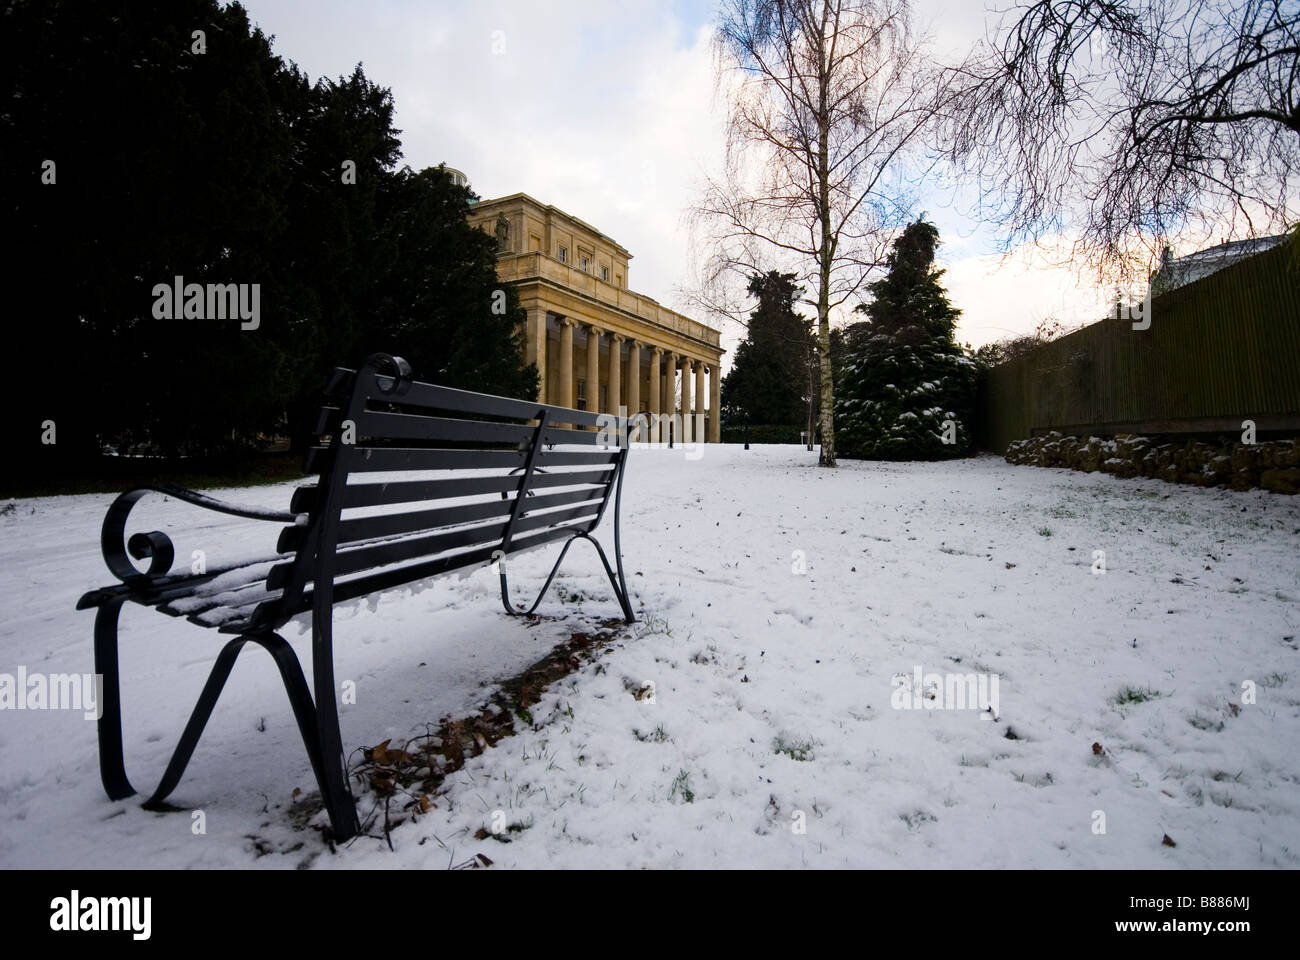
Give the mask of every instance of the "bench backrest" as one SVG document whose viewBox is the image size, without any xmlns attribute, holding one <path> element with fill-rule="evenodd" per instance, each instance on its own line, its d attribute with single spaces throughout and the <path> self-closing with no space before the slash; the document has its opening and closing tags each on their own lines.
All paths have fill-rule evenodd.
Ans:
<svg viewBox="0 0 1300 960">
<path fill-rule="evenodd" d="M 358 370 L 335 370 L 315 432 L 323 441 L 308 452 L 307 473 L 319 473 L 318 483 L 296 490 L 291 507 L 299 521 L 281 532 L 278 550 L 294 555 L 271 568 L 266 586 L 283 594 L 260 605 L 252 619 L 257 626 L 283 622 L 320 601 L 340 602 L 455 570 L 484 565 L 504 555 L 596 528 L 618 485 L 627 455 L 626 426 L 594 413 L 414 382 L 404 360 L 376 353 Z M 327 596 L 316 596 L 317 583 L 327 584 Z"/>
</svg>

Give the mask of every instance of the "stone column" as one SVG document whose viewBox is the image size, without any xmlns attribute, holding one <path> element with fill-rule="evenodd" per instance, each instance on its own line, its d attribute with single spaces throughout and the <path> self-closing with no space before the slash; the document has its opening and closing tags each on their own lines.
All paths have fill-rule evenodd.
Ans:
<svg viewBox="0 0 1300 960">
<path fill-rule="evenodd" d="M 695 387 L 694 392 L 696 412 L 693 427 L 693 436 L 696 443 L 706 443 L 705 430 L 705 389 L 704 382 L 705 364 L 701 361 L 696 364 L 695 373 Z"/>
<path fill-rule="evenodd" d="M 546 355 L 547 337 L 547 312 L 544 307 L 528 308 L 526 323 L 526 346 L 525 363 L 535 363 L 539 373 L 539 382 L 538 397 L 541 402 L 547 402 L 547 359 Z"/>
<path fill-rule="evenodd" d="M 661 437 L 662 442 L 668 442 L 673 433 L 672 426 L 672 418 L 676 411 L 676 362 L 678 355 L 670 351 L 666 351 L 666 357 L 663 404 L 664 412 L 667 418 L 662 426 Z M 673 438 L 680 442 L 680 434 Z"/>
<path fill-rule="evenodd" d="M 721 382 L 720 363 L 711 363 L 709 372 L 710 380 L 710 409 L 709 442 L 720 443 L 720 390 Z"/>
<path fill-rule="evenodd" d="M 599 366 L 600 338 L 603 331 L 593 324 L 589 328 L 587 340 L 586 388 L 587 396 L 587 411 L 595 413 L 600 412 L 599 397 Z M 597 427 L 593 426 L 588 429 L 595 431 Z"/>
<path fill-rule="evenodd" d="M 650 349 L 649 374 L 649 400 L 648 405 L 651 422 L 649 433 L 645 438 L 648 442 L 657 442 L 660 438 L 658 427 L 658 418 L 661 411 L 661 377 L 660 368 L 663 349 L 653 345 Z"/>
<path fill-rule="evenodd" d="M 681 371 L 682 375 L 681 390 L 681 419 L 682 423 L 681 438 L 683 443 L 692 443 L 693 431 L 692 400 L 692 386 L 691 381 L 693 359 L 684 356 Z"/>
<path fill-rule="evenodd" d="M 572 409 L 575 405 L 573 336 L 575 321 L 570 318 L 564 317 L 560 321 L 559 393 L 553 402 Z"/>
<path fill-rule="evenodd" d="M 621 354 L 624 337 L 616 333 L 611 333 L 608 381 L 609 385 L 607 411 L 617 417 L 622 399 L 622 361 Z"/>
<path fill-rule="evenodd" d="M 633 339 L 629 345 L 629 351 L 628 372 L 629 376 L 627 405 L 629 418 L 634 417 L 640 412 L 640 353 L 641 345 L 640 341 Z M 638 434 L 637 439 L 644 439 Z"/>
</svg>

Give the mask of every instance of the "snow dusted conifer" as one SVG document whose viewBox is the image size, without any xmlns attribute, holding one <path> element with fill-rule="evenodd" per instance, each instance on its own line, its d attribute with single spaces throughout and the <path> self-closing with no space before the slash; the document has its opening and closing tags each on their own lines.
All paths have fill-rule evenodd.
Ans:
<svg viewBox="0 0 1300 960">
<path fill-rule="evenodd" d="M 874 300 L 855 308 L 870 319 L 847 327 L 842 338 L 845 353 L 836 401 L 836 419 L 840 450 L 845 457 L 872 459 L 941 459 L 965 455 L 970 451 L 978 366 L 954 339 L 955 321 L 961 312 L 950 303 L 940 282 L 943 271 L 933 267 L 939 232 L 933 224 L 920 220 L 909 225 L 895 242 L 889 258 L 889 274 L 869 286 Z"/>
</svg>

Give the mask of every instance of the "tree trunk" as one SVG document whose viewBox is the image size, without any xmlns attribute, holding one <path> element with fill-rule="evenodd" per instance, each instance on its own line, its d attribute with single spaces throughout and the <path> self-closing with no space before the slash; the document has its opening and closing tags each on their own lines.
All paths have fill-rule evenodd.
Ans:
<svg viewBox="0 0 1300 960">
<path fill-rule="evenodd" d="M 828 297 L 825 289 L 830 279 L 826 276 L 827 271 L 823 266 L 823 282 L 818 304 L 819 322 L 818 334 L 821 389 L 821 400 L 820 423 L 822 434 L 822 440 L 819 465 L 825 467 L 836 467 L 833 414 L 834 397 L 830 350 L 830 335 Z"/>
<path fill-rule="evenodd" d="M 827 100 L 829 80 L 823 30 L 819 78 L 818 131 L 818 167 L 821 243 L 818 252 L 820 276 L 818 296 L 818 340 L 820 356 L 821 402 L 820 414 L 822 437 L 819 466 L 833 468 L 837 466 L 835 449 L 833 415 L 834 396 L 830 349 L 829 296 L 830 278 L 835 255 L 834 240 L 831 226 L 829 150 L 830 124 Z"/>
<path fill-rule="evenodd" d="M 807 450 L 811 451 L 814 445 L 816 433 L 815 428 L 815 414 L 818 407 L 816 400 L 816 393 L 818 381 L 815 354 L 809 342 L 804 360 L 805 373 L 807 378 L 806 446 Z"/>
</svg>

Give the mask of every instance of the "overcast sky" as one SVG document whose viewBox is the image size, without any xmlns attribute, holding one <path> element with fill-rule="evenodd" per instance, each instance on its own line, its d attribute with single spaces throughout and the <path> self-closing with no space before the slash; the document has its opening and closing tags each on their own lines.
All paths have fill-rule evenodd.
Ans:
<svg viewBox="0 0 1300 960">
<path fill-rule="evenodd" d="M 720 166 L 722 112 L 715 100 L 710 31 L 715 9 L 713 2 L 634 0 L 588 4 L 503 0 L 440 2 L 425 0 L 244 0 L 252 20 L 275 38 L 274 51 L 316 77 L 345 75 L 360 61 L 371 81 L 392 89 L 405 163 L 417 169 L 443 162 L 466 173 L 474 190 L 486 199 L 523 191 L 583 219 L 631 250 L 630 287 L 721 329 L 730 352 L 742 332 L 689 309 L 682 291 L 690 284 L 692 259 L 682 215 L 697 196 L 700 176 Z M 1050 314 L 1071 323 L 1099 319 L 1106 310 L 1104 293 L 1081 284 L 1070 270 L 1025 266 L 1025 256 L 1003 264 L 990 228 L 964 218 L 938 191 L 923 211 L 942 230 L 940 254 L 951 299 L 963 312 L 957 338 L 977 345 L 1028 330 Z M 943 51 L 961 52 L 985 32 L 984 0 L 917 0 L 916 19 Z"/>
</svg>

